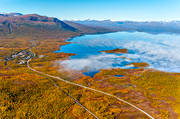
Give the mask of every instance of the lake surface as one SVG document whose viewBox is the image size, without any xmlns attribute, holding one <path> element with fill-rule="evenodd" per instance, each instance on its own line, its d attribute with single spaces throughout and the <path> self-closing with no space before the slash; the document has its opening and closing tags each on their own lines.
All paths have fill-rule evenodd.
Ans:
<svg viewBox="0 0 180 119">
<path fill-rule="evenodd" d="M 60 64 L 65 66 L 68 69 L 83 71 L 85 75 L 92 76 L 96 73 L 101 69 L 114 68 L 137 68 L 130 65 L 129 64 L 133 62 L 146 62 L 150 64 L 150 68 L 152 68 L 164 71 L 171 72 L 180 72 L 180 35 L 174 34 L 151 34 L 140 32 L 115 32 L 117 33 L 112 33 L 93 35 L 86 35 L 73 38 L 67 41 L 72 43 L 67 45 L 62 46 L 60 50 L 55 52 L 75 53 L 75 56 L 71 56 L 69 60 L 61 61 Z M 130 51 L 126 54 L 117 54 L 103 53 L 98 51 L 115 49 L 117 48 L 126 48 Z"/>
</svg>

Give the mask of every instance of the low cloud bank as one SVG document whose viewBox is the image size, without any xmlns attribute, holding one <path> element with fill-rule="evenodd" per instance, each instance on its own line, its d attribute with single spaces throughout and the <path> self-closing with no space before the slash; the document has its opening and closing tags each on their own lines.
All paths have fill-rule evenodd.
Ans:
<svg viewBox="0 0 180 119">
<path fill-rule="evenodd" d="M 119 56 L 112 54 L 104 54 L 106 53 L 98 55 L 93 55 L 86 58 L 77 59 L 73 59 L 62 61 L 59 63 L 67 68 L 75 70 L 81 70 L 81 71 L 83 70 L 91 72 L 100 70 L 101 69 L 105 69 L 115 67 L 121 67 L 124 65 L 120 66 L 121 65 L 119 64 L 124 64 L 125 66 L 124 61 L 125 63 L 124 59 L 120 58 L 119 57 Z M 118 63 L 119 65 L 117 65 Z"/>
<path fill-rule="evenodd" d="M 91 36 L 86 36 L 80 37 L 71 42 L 76 42 L 84 46 L 82 50 L 86 51 L 90 48 L 95 49 L 97 49 L 97 53 L 100 50 L 104 50 L 110 48 L 110 49 L 117 48 L 126 48 L 134 52 L 133 53 L 121 55 L 132 59 L 132 61 L 126 61 L 126 59 L 119 58 L 119 55 L 115 54 L 105 54 L 107 53 L 97 55 L 93 55 L 93 54 L 88 57 L 84 57 L 73 59 L 68 60 L 61 62 L 60 63 L 71 69 L 78 70 L 96 71 L 100 69 L 110 68 L 115 67 L 119 67 L 126 68 L 128 67 L 124 67 L 126 63 L 135 62 L 145 62 L 149 63 L 151 68 L 153 68 L 164 71 L 173 72 L 180 72 L 180 35 L 168 34 L 163 34 L 155 35 L 144 33 L 134 32 L 136 33 L 127 33 L 121 32 L 123 33 L 119 33 Z"/>
<path fill-rule="evenodd" d="M 126 56 L 133 59 L 137 61 L 146 62 L 148 62 L 151 66 L 151 68 L 153 68 L 165 71 L 172 72 L 180 72 L 180 38 L 179 41 L 174 41 L 172 40 L 171 42 L 165 41 L 167 42 L 161 42 L 157 43 L 151 42 L 145 42 L 141 41 L 135 42 L 133 41 L 125 45 L 128 49 L 132 49 L 136 51 L 135 54 L 127 54 Z"/>
</svg>

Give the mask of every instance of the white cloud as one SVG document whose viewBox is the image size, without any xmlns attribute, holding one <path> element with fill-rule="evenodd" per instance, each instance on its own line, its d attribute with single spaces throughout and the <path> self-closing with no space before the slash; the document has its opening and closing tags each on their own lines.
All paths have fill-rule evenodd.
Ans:
<svg viewBox="0 0 180 119">
<path fill-rule="evenodd" d="M 162 42 L 158 43 L 153 42 L 135 41 L 130 42 L 126 44 L 125 43 L 126 48 L 135 50 L 137 51 L 136 54 L 127 54 L 126 56 L 131 58 L 138 59 L 143 62 L 144 61 L 150 63 L 152 68 L 154 68 L 165 71 L 176 72 L 180 72 L 180 39 L 178 44 L 177 41 L 171 41 L 170 44 L 168 41 L 166 44 L 162 44 Z M 175 43 L 173 42 L 177 42 Z"/>
<path fill-rule="evenodd" d="M 86 47 L 95 49 L 97 51 L 108 48 L 112 49 L 113 48 L 127 48 L 127 49 L 135 51 L 135 53 L 133 54 L 124 54 L 123 56 L 130 58 L 135 62 L 145 62 L 149 63 L 151 68 L 153 68 L 165 71 L 174 72 L 180 72 L 180 35 L 168 34 L 163 34 L 155 35 L 144 33 L 137 33 L 139 32 L 131 33 L 127 33 L 124 32 L 120 33 L 106 34 L 101 35 L 89 36 L 83 36 L 76 39 L 72 41 L 82 45 L 85 46 L 83 50 L 86 50 Z M 119 67 L 126 68 L 128 67 L 120 66 L 125 59 L 127 62 L 131 62 L 126 59 L 119 58 L 119 55 L 113 54 L 102 54 L 96 55 L 90 54 L 92 55 L 86 58 L 82 57 L 80 58 L 72 59 L 61 62 L 60 63 L 67 66 L 67 68 L 69 68 L 77 70 L 85 70 L 88 66 L 88 71 L 94 71 L 98 70 L 102 68 L 106 68 L 117 67 L 113 64 L 119 64 L 118 68 Z M 73 47 L 72 50 L 74 50 Z"/>
<path fill-rule="evenodd" d="M 65 66 L 67 68 L 75 70 L 82 70 L 93 71 L 97 71 L 101 69 L 112 68 L 113 66 L 113 64 L 124 62 L 122 61 L 125 59 L 119 58 L 119 56 L 112 54 L 104 54 L 106 53 L 98 55 L 93 55 L 86 58 L 77 59 L 73 59 L 62 61 L 60 61 L 60 64 Z"/>
</svg>

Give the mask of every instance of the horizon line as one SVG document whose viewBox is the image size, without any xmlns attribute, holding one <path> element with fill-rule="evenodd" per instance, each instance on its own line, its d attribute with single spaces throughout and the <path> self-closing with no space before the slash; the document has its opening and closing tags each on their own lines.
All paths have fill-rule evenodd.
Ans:
<svg viewBox="0 0 180 119">
<path fill-rule="evenodd" d="M 42 16 L 51 17 L 57 18 L 63 21 L 107 21 L 118 22 L 122 21 L 123 22 L 180 22 L 180 20 L 120 20 L 106 19 L 100 19 L 102 20 L 98 19 L 93 19 L 89 18 L 85 19 L 66 19 L 60 18 L 56 16 L 43 15 L 36 13 L 31 13 L 25 14 L 18 12 L 7 12 L 9 13 L 4 12 L 0 12 L 0 14 L 8 14 L 15 13 L 19 13 L 23 15 L 29 15 L 34 14 Z"/>
</svg>

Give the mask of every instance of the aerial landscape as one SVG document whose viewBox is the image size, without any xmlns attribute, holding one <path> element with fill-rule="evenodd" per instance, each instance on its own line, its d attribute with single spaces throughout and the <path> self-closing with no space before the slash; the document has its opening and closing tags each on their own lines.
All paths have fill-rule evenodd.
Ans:
<svg viewBox="0 0 180 119">
<path fill-rule="evenodd" d="M 149 1 L 141 0 L 47 0 L 0 0 L 0 119 L 180 119 L 180 16 L 178 12 L 180 11 L 180 0 L 153 0 Z"/>
</svg>

